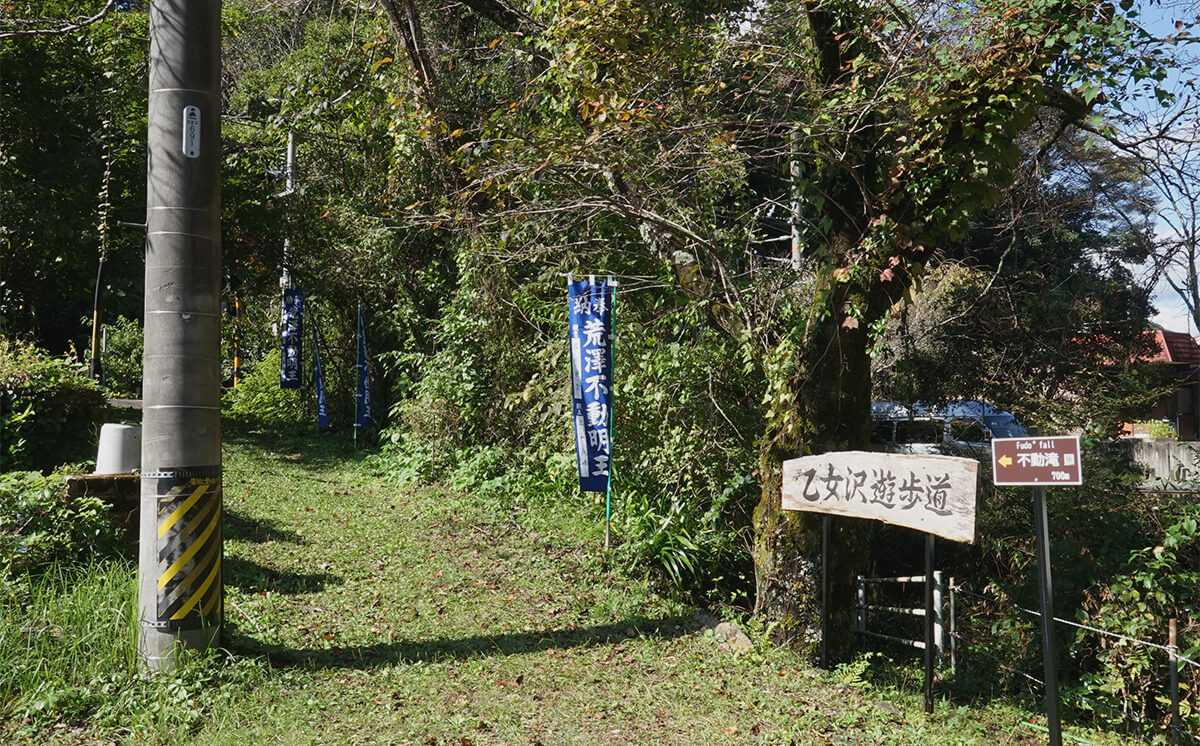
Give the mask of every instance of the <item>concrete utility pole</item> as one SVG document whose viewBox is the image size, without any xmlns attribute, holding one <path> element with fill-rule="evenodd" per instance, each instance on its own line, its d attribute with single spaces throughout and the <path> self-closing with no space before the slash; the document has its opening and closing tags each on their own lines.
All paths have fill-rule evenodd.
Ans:
<svg viewBox="0 0 1200 746">
<path fill-rule="evenodd" d="M 151 671 L 170 671 L 175 665 L 178 646 L 202 649 L 218 643 L 223 611 L 220 380 L 220 0 L 152 0 L 150 10 L 147 225 L 145 292 L 145 334 L 139 574 L 139 654 Z"/>
</svg>

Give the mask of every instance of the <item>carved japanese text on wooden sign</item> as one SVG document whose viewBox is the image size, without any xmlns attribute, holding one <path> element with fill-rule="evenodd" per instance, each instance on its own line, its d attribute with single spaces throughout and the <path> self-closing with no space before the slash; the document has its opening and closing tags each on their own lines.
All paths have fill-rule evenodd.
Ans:
<svg viewBox="0 0 1200 746">
<path fill-rule="evenodd" d="M 953 541 L 974 543 L 976 527 L 978 462 L 973 459 L 931 455 L 915 455 L 849 451 L 835 452 L 789 460 L 783 463 L 782 508 L 877 520 L 933 534 Z"/>
</svg>

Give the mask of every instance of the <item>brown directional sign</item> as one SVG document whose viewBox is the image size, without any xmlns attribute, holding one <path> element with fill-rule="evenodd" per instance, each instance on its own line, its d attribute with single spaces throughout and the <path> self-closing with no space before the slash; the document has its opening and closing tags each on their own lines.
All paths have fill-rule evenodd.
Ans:
<svg viewBox="0 0 1200 746">
<path fill-rule="evenodd" d="M 993 478 L 994 485 L 1030 486 L 1082 485 L 1082 478 L 1079 436 L 1031 436 L 1016 438 L 996 438 L 991 441 L 992 451 Z"/>
</svg>

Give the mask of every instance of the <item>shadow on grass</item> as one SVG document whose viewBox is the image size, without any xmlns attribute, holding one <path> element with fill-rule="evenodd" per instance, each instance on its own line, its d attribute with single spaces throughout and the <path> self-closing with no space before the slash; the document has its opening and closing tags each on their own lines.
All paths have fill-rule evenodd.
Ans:
<svg viewBox="0 0 1200 746">
<path fill-rule="evenodd" d="M 297 533 L 280 527 L 273 521 L 251 518 L 235 511 L 226 506 L 223 511 L 222 522 L 223 531 L 226 538 L 255 543 L 277 542 L 295 544 L 304 544 L 308 542 Z"/>
<path fill-rule="evenodd" d="M 352 431 L 348 429 L 317 432 L 315 428 L 263 425 L 239 420 L 226 416 L 223 420 L 222 440 L 228 445 L 246 447 L 266 453 L 277 459 L 294 464 L 313 471 L 318 471 L 350 462 L 360 461 L 377 451 L 376 447 L 368 445 L 365 440 L 360 448 L 355 449 Z"/>
<path fill-rule="evenodd" d="M 236 557 L 226 556 L 223 561 L 223 576 L 226 583 L 234 586 L 248 593 L 271 592 L 288 595 L 318 592 L 331 585 L 341 585 L 344 581 L 340 576 L 324 573 L 306 573 L 280 572 L 260 564 Z"/>
<path fill-rule="evenodd" d="M 282 668 L 351 669 L 365 670 L 400 664 L 426 663 L 539 653 L 554 650 L 610 645 L 641 637 L 665 640 L 684 636 L 697 628 L 693 617 L 678 615 L 658 618 L 635 617 L 612 624 L 575 629 L 521 633 L 507 633 L 454 639 L 383 642 L 375 645 L 321 649 L 291 648 L 264 644 L 233 629 L 226 631 L 230 651 L 237 655 L 266 658 L 272 666 Z"/>
</svg>

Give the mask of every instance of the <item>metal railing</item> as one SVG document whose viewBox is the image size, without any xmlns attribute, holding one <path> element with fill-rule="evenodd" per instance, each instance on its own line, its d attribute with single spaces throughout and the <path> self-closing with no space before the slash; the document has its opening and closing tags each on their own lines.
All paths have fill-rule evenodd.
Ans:
<svg viewBox="0 0 1200 746">
<path fill-rule="evenodd" d="M 868 604 L 867 599 L 867 587 L 871 584 L 899 584 L 912 583 L 924 586 L 927 578 L 923 575 L 872 578 L 863 576 L 857 576 L 857 599 L 855 621 L 855 631 L 863 635 L 923 650 L 925 645 L 924 639 L 910 639 L 867 629 L 870 612 L 924 618 L 930 611 L 923 605 L 910 607 L 881 604 Z M 938 659 L 944 659 L 947 652 L 946 616 L 944 610 L 946 591 L 942 570 L 934 570 L 933 612 L 934 648 Z M 949 622 L 953 627 L 953 613 Z"/>
</svg>

